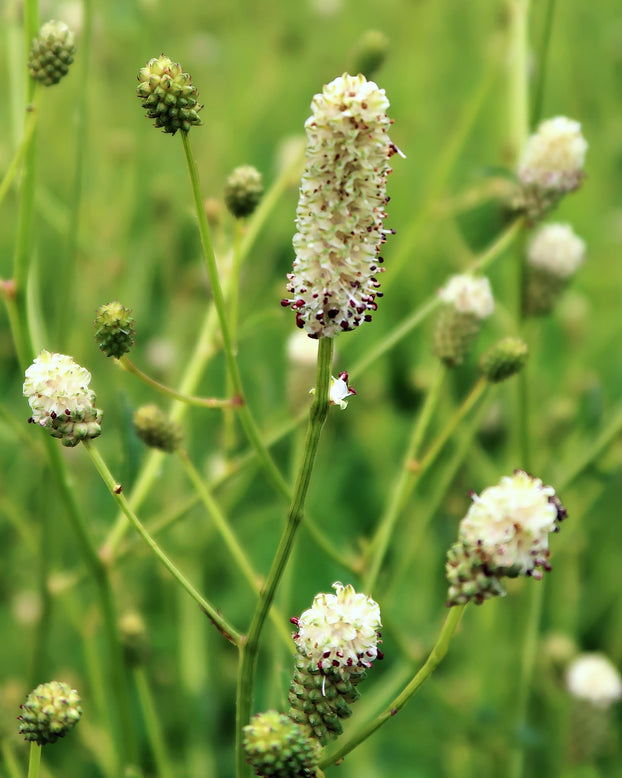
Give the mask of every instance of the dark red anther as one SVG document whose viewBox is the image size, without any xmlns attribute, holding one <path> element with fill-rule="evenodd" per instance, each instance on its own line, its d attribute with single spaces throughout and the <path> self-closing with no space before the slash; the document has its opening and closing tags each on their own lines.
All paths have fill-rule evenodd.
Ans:
<svg viewBox="0 0 622 778">
<path fill-rule="evenodd" d="M 333 661 L 332 659 L 332 666 L 334 667 L 338 667 L 340 666 L 340 662 L 338 660 L 334 659 Z"/>
<path fill-rule="evenodd" d="M 347 661 L 346 663 L 348 667 L 354 666 L 353 665 L 353 661 L 351 657 L 348 657 Z"/>
<path fill-rule="evenodd" d="M 323 652 L 323 656 L 324 658 L 328 658 L 330 655 L 330 650 Z"/>
<path fill-rule="evenodd" d="M 280 302 L 281 306 L 285 308 L 290 306 L 290 300 L 283 298 Z"/>
<path fill-rule="evenodd" d="M 383 660 L 384 658 L 384 654 L 380 651 L 378 649 L 377 654 L 377 659 L 379 660 Z"/>
<path fill-rule="evenodd" d="M 299 312 L 297 313 L 296 314 L 296 324 L 298 328 L 304 328 L 304 320 L 301 314 Z"/>
<path fill-rule="evenodd" d="M 392 708 L 390 715 L 393 716 L 397 714 L 398 710 L 394 708 L 393 710 Z"/>
<path fill-rule="evenodd" d="M 57 414 L 53 411 L 50 413 L 50 417 L 54 420 L 57 418 Z"/>
<path fill-rule="evenodd" d="M 64 414 L 65 412 L 65 415 L 69 416 L 71 415 L 71 411 L 69 409 L 65 409 Z"/>
<path fill-rule="evenodd" d="M 298 627 L 299 625 L 299 618 L 297 617 L 291 617 L 290 619 L 290 623 L 291 623 Z"/>
<path fill-rule="evenodd" d="M 32 416 L 28 418 L 27 423 L 32 424 L 30 423 L 34 423 L 34 419 Z"/>
</svg>

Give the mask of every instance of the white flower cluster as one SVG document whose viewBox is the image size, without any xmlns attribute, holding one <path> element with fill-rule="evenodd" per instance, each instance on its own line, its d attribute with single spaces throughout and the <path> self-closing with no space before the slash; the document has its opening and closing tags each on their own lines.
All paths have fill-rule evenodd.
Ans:
<svg viewBox="0 0 622 778">
<path fill-rule="evenodd" d="M 478 278 L 467 274 L 452 276 L 443 288 L 439 289 L 439 296 L 442 301 L 454 307 L 457 312 L 472 315 L 481 320 L 490 316 L 494 310 L 494 300 L 489 282 L 486 277 Z"/>
<path fill-rule="evenodd" d="M 377 647 L 380 640 L 381 619 L 379 605 L 370 597 L 361 593 L 356 593 L 353 587 L 336 582 L 333 586 L 335 594 L 319 594 L 315 596 L 312 607 L 304 612 L 299 619 L 291 619 L 297 626 L 298 630 L 294 637 L 300 650 L 312 664 L 320 669 L 337 668 L 344 673 L 370 667 L 374 659 L 383 657 Z"/>
<path fill-rule="evenodd" d="M 49 429 L 53 436 L 61 438 L 66 445 L 73 446 L 82 439 L 96 437 L 101 433 L 101 412 L 94 407 L 95 394 L 89 387 L 91 376 L 89 371 L 79 365 L 69 356 L 43 350 L 26 371 L 23 392 L 29 403 L 32 410 L 31 421 Z"/>
<path fill-rule="evenodd" d="M 524 186 L 557 192 L 561 194 L 575 190 L 581 183 L 586 152 L 588 145 L 581 133 L 581 126 L 579 122 L 571 120 L 562 115 L 542 122 L 535 133 L 529 137 L 518 167 L 518 178 Z"/>
<path fill-rule="evenodd" d="M 562 279 L 570 278 L 584 262 L 586 246 L 584 241 L 576 235 L 568 224 L 552 223 L 542 226 L 535 234 L 528 245 L 527 256 L 528 264 L 553 276 Z"/>
<path fill-rule="evenodd" d="M 569 665 L 566 675 L 566 685 L 571 694 L 577 698 L 586 700 L 599 707 L 605 708 L 622 698 L 622 679 L 618 670 L 606 656 L 598 653 L 585 653 L 578 656 Z"/>
<path fill-rule="evenodd" d="M 341 332 L 351 330 L 368 320 L 376 309 L 379 283 L 376 277 L 382 270 L 379 253 L 389 231 L 384 229 L 387 175 L 391 172 L 388 160 L 397 149 L 389 140 L 387 131 L 391 123 L 386 113 L 389 104 L 384 91 L 361 75 L 355 76 L 345 74 L 330 83 L 312 99 L 312 113 L 305 125 L 307 135 L 306 166 L 302 179 L 296 217 L 297 233 L 292 241 L 296 255 L 286 288 L 293 297 L 281 302 L 295 311 L 297 325 L 313 337 L 333 337 Z"/>
<path fill-rule="evenodd" d="M 471 548 L 476 548 L 483 552 L 491 567 L 512 569 L 520 573 L 541 579 L 542 573 L 537 568 L 549 569 L 548 560 L 550 554 L 548 544 L 549 533 L 558 531 L 558 521 L 566 514 L 558 501 L 553 487 L 543 485 L 542 481 L 519 470 L 512 475 L 503 477 L 498 485 L 486 488 L 480 495 L 472 495 L 473 502 L 460 524 L 459 533 L 460 539 Z"/>
</svg>

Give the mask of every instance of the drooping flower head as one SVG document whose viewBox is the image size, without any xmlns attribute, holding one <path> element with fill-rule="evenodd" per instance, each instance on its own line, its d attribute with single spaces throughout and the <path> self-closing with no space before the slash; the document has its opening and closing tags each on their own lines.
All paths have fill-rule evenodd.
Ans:
<svg viewBox="0 0 622 778">
<path fill-rule="evenodd" d="M 584 653 L 576 657 L 568 667 L 566 675 L 566 684 L 569 691 L 574 697 L 588 701 L 599 707 L 606 708 L 622 698 L 622 678 L 618 670 L 605 655 L 598 653 Z"/>
<path fill-rule="evenodd" d="M 334 668 L 344 674 L 360 671 L 371 666 L 374 659 L 383 657 L 379 649 L 381 621 L 379 605 L 369 596 L 356 592 L 350 584 L 344 586 L 339 581 L 332 585 L 336 594 L 321 593 L 315 596 L 312 607 L 304 612 L 299 619 L 292 619 L 298 630 L 294 637 L 300 652 L 305 655 L 309 663 L 321 670 Z"/>
<path fill-rule="evenodd" d="M 293 240 L 296 256 L 286 289 L 294 296 L 281 302 L 285 306 L 290 305 L 295 312 L 297 325 L 311 337 L 333 337 L 339 333 L 356 328 L 376 310 L 379 283 L 376 276 L 382 271 L 380 250 L 389 231 L 384 229 L 386 197 L 386 179 L 391 170 L 388 160 L 397 150 L 388 137 L 387 131 L 391 123 L 386 113 L 389 104 L 384 91 L 361 75 L 355 76 L 345 74 L 330 83 L 313 98 L 311 115 L 305 125 L 307 134 L 306 167 L 302 178 L 296 221 L 298 231 Z"/>
<path fill-rule="evenodd" d="M 48 429 L 53 437 L 61 438 L 64 446 L 75 446 L 81 440 L 97 437 L 101 434 L 101 411 L 94 407 L 95 394 L 89 387 L 91 376 L 89 371 L 79 365 L 69 356 L 43 350 L 26 371 L 23 393 L 28 399 L 32 412 L 30 421 Z"/>
<path fill-rule="evenodd" d="M 499 581 L 504 577 L 529 576 L 540 579 L 543 571 L 550 570 L 549 534 L 558 531 L 560 522 L 565 518 L 566 512 L 552 487 L 518 469 L 513 475 L 503 477 L 498 485 L 484 489 L 480 495 L 473 494 L 471 506 L 459 526 L 459 541 L 448 551 L 447 575 L 450 585 L 448 604 L 453 605 L 473 600 L 479 604 L 489 597 L 506 593 Z"/>
</svg>

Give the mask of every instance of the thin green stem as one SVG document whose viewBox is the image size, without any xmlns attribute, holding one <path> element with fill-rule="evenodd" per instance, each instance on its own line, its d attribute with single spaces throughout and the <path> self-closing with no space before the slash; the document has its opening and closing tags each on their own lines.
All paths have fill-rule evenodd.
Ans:
<svg viewBox="0 0 622 778">
<path fill-rule="evenodd" d="M 84 446 L 94 465 L 112 496 L 133 526 L 154 554 L 175 579 L 194 600 L 210 619 L 223 636 L 235 645 L 239 645 L 241 636 L 225 618 L 220 614 L 218 610 L 201 595 L 185 577 L 169 558 L 152 537 L 130 507 L 128 502 L 122 493 L 121 486 L 113 477 L 99 452 L 90 441 L 85 441 Z"/>
<path fill-rule="evenodd" d="M 234 350 L 225 304 L 225 300 L 220 282 L 217 265 L 200 188 L 197 165 L 191 149 L 188 133 L 181 131 L 181 135 L 193 196 L 201 241 L 215 307 L 217 312 L 221 331 L 223 349 L 228 371 L 235 395 L 243 400 L 244 394 L 241 377 Z M 249 407 L 244 401 L 238 413 L 250 444 L 255 449 L 259 461 L 276 490 L 283 495 L 287 495 L 289 491 L 287 484 L 272 459 L 262 440 Z"/>
<path fill-rule="evenodd" d="M 535 83 L 534 90 L 534 94 L 531 118 L 531 127 L 535 128 L 540 121 L 542 117 L 546 80 L 548 54 L 550 46 L 556 4 L 555 0 L 547 0 L 546 5 L 544 25 L 538 59 L 538 76 Z"/>
<path fill-rule="evenodd" d="M 119 359 L 114 361 L 125 371 L 130 373 L 149 386 L 168 397 L 193 406 L 215 409 L 222 409 L 239 407 L 240 403 L 236 398 L 227 399 L 200 397 L 186 395 L 159 382 L 146 374 L 130 361 L 126 354 Z"/>
<path fill-rule="evenodd" d="M 185 450 L 178 450 L 177 454 L 183 465 L 189 478 L 192 483 L 238 568 L 255 593 L 259 593 L 262 581 L 253 568 L 226 518 L 204 483 Z M 291 632 L 286 628 L 287 620 L 273 608 L 270 613 L 273 623 L 288 649 L 292 649 Z"/>
<path fill-rule="evenodd" d="M 30 748 L 29 757 L 28 778 L 38 778 L 41 759 L 41 755 L 42 747 L 32 740 Z"/>
<path fill-rule="evenodd" d="M 238 342 L 238 316 L 240 275 L 241 261 L 240 248 L 244 225 L 244 220 L 235 218 L 234 227 L 232 258 L 230 273 L 229 316 L 234 352 L 237 356 Z M 223 419 L 223 449 L 227 453 L 233 450 L 235 446 L 235 417 L 233 413 L 225 413 Z M 234 393 L 231 376 L 228 372 L 226 379 L 226 392 L 228 396 Z"/>
<path fill-rule="evenodd" d="M 563 477 L 556 488 L 558 492 L 562 492 L 577 480 L 603 452 L 618 436 L 622 430 L 622 408 L 619 408 L 607 426 L 600 434 L 591 446 L 586 445 L 584 452 L 574 464 L 565 468 L 565 473 Z"/>
<path fill-rule="evenodd" d="M 420 413 L 415 421 L 396 481 L 390 489 L 390 497 L 386 510 L 381 518 L 373 538 L 369 546 L 370 558 L 368 572 L 364 579 L 363 590 L 369 593 L 374 590 L 397 520 L 411 490 L 416 476 L 412 466 L 417 463 L 419 453 L 433 415 L 440 399 L 441 390 L 447 369 L 439 362 L 437 366 L 435 375 Z"/>
<path fill-rule="evenodd" d="M 0 744 L 0 751 L 8 778 L 23 778 L 21 766 L 19 765 L 11 743 L 7 738 L 3 738 Z"/>
<path fill-rule="evenodd" d="M 322 337 L 319 341 L 315 397 L 310 410 L 303 457 L 297 477 L 285 526 L 264 587 L 261 592 L 250 626 L 245 643 L 240 645 L 240 658 L 237 689 L 236 738 L 236 776 L 240 778 L 249 774 L 249 768 L 246 762 L 242 744 L 243 727 L 248 723 L 251 714 L 255 676 L 261 632 L 292 549 L 295 536 L 304 515 L 304 508 L 312 471 L 317 453 L 321 433 L 328 413 L 329 403 L 329 391 L 333 350 L 333 339 Z"/>
<path fill-rule="evenodd" d="M 528 66 L 529 49 L 528 30 L 529 8 L 529 0 L 507 0 L 508 40 L 508 59 L 509 67 L 507 95 L 509 99 L 508 114 L 509 118 L 508 137 L 508 147 L 512 165 L 516 162 L 523 148 L 529 132 Z"/>
<path fill-rule="evenodd" d="M 12 183 L 19 168 L 20 163 L 26 154 L 32 140 L 38 119 L 38 111 L 36 105 L 33 104 L 27 108 L 26 121 L 22 138 L 19 146 L 0 184 L 0 206 Z"/>
<path fill-rule="evenodd" d="M 162 730 L 145 670 L 142 666 L 133 667 L 133 675 L 137 690 L 146 730 L 147 738 L 150 744 L 154 759 L 158 778 L 174 778 L 174 773 L 171 764 Z"/>
<path fill-rule="evenodd" d="M 405 688 L 389 705 L 384 711 L 352 737 L 337 751 L 324 758 L 320 763 L 320 767 L 324 768 L 339 761 L 349 753 L 401 710 L 435 670 L 446 655 L 452 638 L 460 622 L 466 605 L 451 607 L 437 641 L 425 663 Z"/>
</svg>

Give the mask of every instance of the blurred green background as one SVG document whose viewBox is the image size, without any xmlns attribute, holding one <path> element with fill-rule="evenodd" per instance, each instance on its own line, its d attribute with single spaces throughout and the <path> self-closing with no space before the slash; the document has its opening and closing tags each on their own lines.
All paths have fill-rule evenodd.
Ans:
<svg viewBox="0 0 622 778">
<path fill-rule="evenodd" d="M 138 334 L 132 360 L 159 379 L 175 386 L 194 346 L 209 297 L 180 140 L 152 129 L 135 95 L 137 69 L 162 52 L 183 64 L 199 90 L 204 126 L 191 131 L 204 196 L 221 200 L 224 182 L 235 165 L 253 164 L 270 187 L 293 140 L 301 135 L 312 97 L 327 82 L 356 65 L 356 46 L 366 30 L 380 29 L 390 41 L 387 59 L 375 76 L 391 101 L 392 139 L 407 156 L 393 158 L 387 225 L 397 231 L 384 250 L 386 293 L 372 324 L 338 338 L 335 372 L 348 368 L 496 237 L 505 221 L 498 202 L 484 195 L 511 164 L 505 2 L 318 0 L 205 3 L 109 0 L 94 6 L 91 47 L 81 47 L 81 2 L 41 2 L 40 19 L 59 18 L 76 28 L 78 55 L 68 78 L 41 96 L 32 298 L 41 308 L 35 345 L 69 354 L 90 370 L 105 424 L 99 447 L 128 494 L 146 452 L 131 430 L 131 410 L 158 397 L 98 353 L 91 325 L 97 305 L 117 299 L 134 310 Z M 619 438 L 562 497 L 571 518 L 552 542 L 554 570 L 544 583 L 516 581 L 506 599 L 468 608 L 446 661 L 404 711 L 327 775 L 364 777 L 506 776 L 510 750 L 517 740 L 526 746 L 526 775 L 622 775 L 622 749 L 614 737 L 593 771 L 569 765 L 573 706 L 551 652 L 550 635 L 567 636 L 581 650 L 599 650 L 622 664 L 622 604 L 619 569 L 622 444 Z M 589 145 L 586 182 L 554 213 L 588 243 L 588 260 L 555 315 L 530 327 L 530 422 L 535 474 L 555 486 L 613 418 L 621 394 L 622 276 L 622 14 L 618 0 L 557 2 L 547 66 L 542 116 L 566 115 L 580 121 Z M 44 754 L 53 775 L 105 776 L 107 730 L 100 619 L 90 580 L 52 599 L 46 645 L 37 643 L 41 576 L 83 569 L 35 431 L 25 425 L 29 413 L 4 309 L 0 315 L 0 549 L 0 683 L 3 735 L 23 762 L 27 749 L 14 738 L 16 706 L 37 682 L 60 677 L 83 693 L 85 716 L 75 733 Z M 480 490 L 517 466 L 514 414 L 516 387 L 500 386 L 483 425 L 437 509 L 438 490 L 457 444 L 453 442 L 402 514 L 375 596 L 383 611 L 385 661 L 373 667 L 347 732 L 376 711 L 419 666 L 445 618 L 444 556 L 469 502 L 468 490 Z M 231 776 L 236 654 L 139 544 L 113 577 L 120 611 L 136 608 L 145 619 L 152 648 L 146 669 L 177 776 Z M 420 407 L 434 367 L 428 321 L 354 380 L 358 395 L 345 413 L 331 411 L 309 495 L 309 511 L 337 545 L 356 551 L 373 530 L 393 485 L 414 416 Z M 292 313 L 279 307 L 291 261 L 297 192 L 294 184 L 285 193 L 242 270 L 239 360 L 249 401 L 263 431 L 273 430 L 309 401 L 293 387 L 302 370 L 287 361 L 286 344 L 295 327 Z M 159 540 L 189 576 L 240 629 L 246 629 L 254 602 L 200 506 L 193 506 Z M 260 473 L 251 467 L 216 493 L 258 570 L 266 573 L 286 514 Z M 7 168 L 21 137 L 24 78 L 20 3 L 4 0 L 0 31 L 0 173 Z M 509 253 L 489 273 L 499 303 L 472 356 L 450 379 L 431 433 L 437 431 L 477 377 L 477 354 L 502 335 L 515 334 L 516 269 Z M 298 615 L 335 580 L 359 582 L 317 548 L 303 530 L 278 600 L 285 615 Z M 515 732 L 518 667 L 532 586 L 547 587 L 528 726 Z M 114 521 L 116 509 L 80 447 L 64 453 L 94 536 L 99 544 Z M 267 626 L 261 657 L 255 709 L 285 708 L 291 661 Z M 184 426 L 191 457 L 206 476 L 222 468 L 222 416 L 193 409 Z M 140 515 L 149 523 L 184 506 L 192 493 L 178 461 L 169 456 Z M 0 208 L 0 278 L 11 277 L 19 198 L 14 187 Z M 547 3 L 531 3 L 532 84 L 542 76 L 540 49 Z M 128 675 L 144 775 L 155 775 L 132 680 Z M 224 395 L 223 360 L 213 358 L 198 393 Z M 273 449 L 282 471 L 292 474 L 300 441 L 295 433 Z M 234 227 L 224 209 L 214 235 L 218 254 L 226 258 Z M 77 155 L 83 153 L 79 232 L 71 234 Z M 78 122 L 82 69 L 88 68 L 84 127 Z M 420 536 L 417 521 L 431 509 L 429 528 Z M 470 114 L 476 117 L 468 134 L 460 132 Z M 239 429 L 237 451 L 246 449 Z"/>
</svg>

